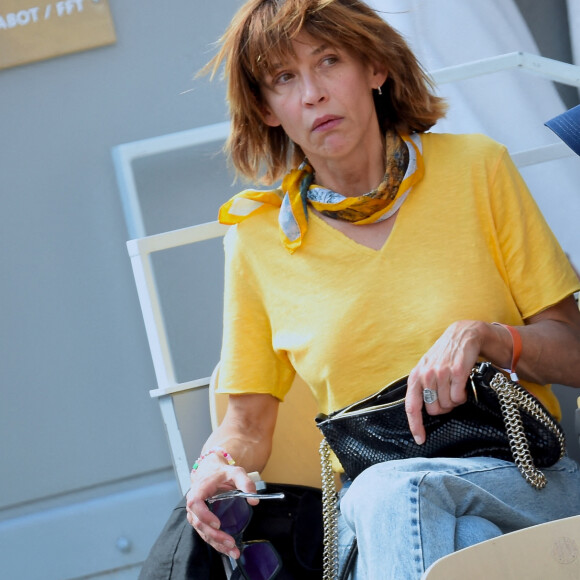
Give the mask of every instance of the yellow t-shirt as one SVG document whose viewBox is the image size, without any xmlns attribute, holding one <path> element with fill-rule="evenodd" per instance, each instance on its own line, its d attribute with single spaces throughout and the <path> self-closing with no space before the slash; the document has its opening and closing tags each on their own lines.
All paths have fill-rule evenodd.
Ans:
<svg viewBox="0 0 580 580">
<path fill-rule="evenodd" d="M 321 412 L 328 413 L 368 395 L 408 373 L 451 323 L 465 318 L 516 325 L 579 290 L 580 284 L 504 147 L 482 135 L 451 135 L 427 133 L 421 136 L 426 174 L 421 182 L 415 186 L 400 209 L 393 230 L 383 247 L 377 251 L 358 244 L 310 212 L 308 232 L 301 248 L 289 255 L 279 240 L 277 208 L 269 209 L 230 229 L 225 239 L 226 261 L 224 324 L 219 391 L 226 393 L 269 393 L 283 401 L 296 371 L 311 387 Z M 558 401 L 547 386 L 525 384 L 559 418 Z"/>
</svg>

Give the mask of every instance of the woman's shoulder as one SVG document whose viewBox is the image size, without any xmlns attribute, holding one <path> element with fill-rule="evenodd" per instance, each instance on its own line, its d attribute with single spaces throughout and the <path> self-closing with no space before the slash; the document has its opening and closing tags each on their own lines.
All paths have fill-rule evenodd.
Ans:
<svg viewBox="0 0 580 580">
<path fill-rule="evenodd" d="M 497 156 L 503 154 L 506 150 L 505 146 L 487 135 L 480 133 L 460 133 L 462 134 L 427 132 L 422 134 L 422 140 L 424 148 L 446 153 L 444 154 L 454 153 L 458 155 L 466 155 L 473 154 L 489 156 Z"/>
<path fill-rule="evenodd" d="M 248 216 L 237 224 L 230 226 L 224 238 L 224 242 L 225 248 L 230 250 L 241 249 L 245 252 L 254 250 L 258 251 L 271 243 L 272 239 L 279 240 L 278 227 L 278 221 L 279 207 L 265 203 L 257 211 Z"/>
</svg>

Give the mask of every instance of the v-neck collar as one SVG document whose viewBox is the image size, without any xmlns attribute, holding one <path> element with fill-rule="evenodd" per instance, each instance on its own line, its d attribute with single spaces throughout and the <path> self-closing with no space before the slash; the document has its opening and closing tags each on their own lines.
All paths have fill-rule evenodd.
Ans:
<svg viewBox="0 0 580 580">
<path fill-rule="evenodd" d="M 407 204 L 403 204 L 394 217 L 394 222 L 386 238 L 380 248 L 376 249 L 352 238 L 344 232 L 333 226 L 331 222 L 328 222 L 315 212 L 311 212 L 310 218 L 315 220 L 320 224 L 322 229 L 334 237 L 341 240 L 345 244 L 357 251 L 361 251 L 370 255 L 376 256 L 386 251 L 392 237 L 396 232 L 403 208 Z M 352 226 L 364 228 L 368 227 L 366 224 L 361 226 Z"/>
</svg>

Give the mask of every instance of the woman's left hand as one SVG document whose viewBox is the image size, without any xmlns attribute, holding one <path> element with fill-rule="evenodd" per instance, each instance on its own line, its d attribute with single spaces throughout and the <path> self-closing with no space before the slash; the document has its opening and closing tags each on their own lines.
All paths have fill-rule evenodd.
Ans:
<svg viewBox="0 0 580 580">
<path fill-rule="evenodd" d="M 418 444 L 425 443 L 425 431 L 422 419 L 422 409 L 424 405 L 429 415 L 445 414 L 466 401 L 466 384 L 473 365 L 481 357 L 502 368 L 509 367 L 512 358 L 513 344 L 510 333 L 499 325 L 473 320 L 462 320 L 452 324 L 421 359 L 409 376 L 405 406 L 411 431 Z M 560 302 L 526 319 L 524 325 L 516 327 L 522 339 L 522 351 L 517 370 L 519 377 L 539 385 L 554 383 L 580 388 L 580 313 L 573 296 L 569 296 Z M 425 388 L 437 394 L 435 402 L 424 402 Z"/>
<path fill-rule="evenodd" d="M 426 436 L 422 418 L 423 405 L 431 416 L 446 413 L 465 402 L 467 398 L 466 391 L 466 384 L 471 371 L 480 354 L 483 339 L 482 332 L 484 323 L 478 321 L 464 320 L 452 324 L 421 359 L 409 376 L 405 407 L 411 431 L 418 445 L 424 443 Z M 431 394 L 436 394 L 435 402 L 424 402 L 424 389 L 432 390 Z"/>
</svg>

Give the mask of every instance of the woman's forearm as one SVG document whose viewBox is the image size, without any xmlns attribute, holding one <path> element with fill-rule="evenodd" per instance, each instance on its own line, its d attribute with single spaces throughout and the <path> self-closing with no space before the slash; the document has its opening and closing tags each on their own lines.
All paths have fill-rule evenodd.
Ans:
<svg viewBox="0 0 580 580">
<path fill-rule="evenodd" d="M 522 350 L 517 369 L 518 377 L 539 384 L 556 383 L 580 388 L 580 313 L 572 296 L 558 304 L 528 319 L 525 325 L 516 328 L 522 338 Z M 509 368 L 511 361 L 513 344 L 511 336 L 508 331 L 500 326 L 481 323 L 480 330 L 483 338 L 481 352 L 481 356 L 504 368 Z"/>
<path fill-rule="evenodd" d="M 263 471 L 271 452 L 273 435 L 277 414 L 279 401 L 270 395 L 240 395 L 238 396 L 230 396 L 227 412 L 221 424 L 210 436 L 203 447 L 202 454 L 217 448 L 224 450 L 235 460 L 236 464 L 243 467 L 248 471 Z"/>
</svg>

